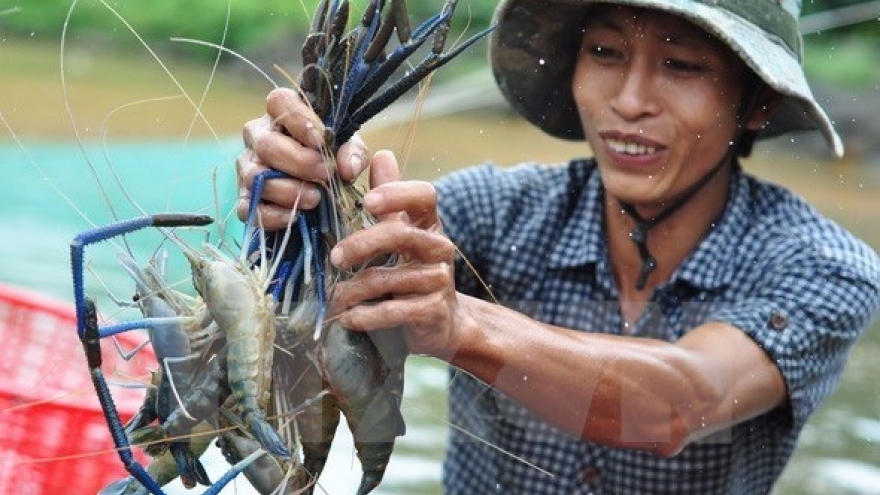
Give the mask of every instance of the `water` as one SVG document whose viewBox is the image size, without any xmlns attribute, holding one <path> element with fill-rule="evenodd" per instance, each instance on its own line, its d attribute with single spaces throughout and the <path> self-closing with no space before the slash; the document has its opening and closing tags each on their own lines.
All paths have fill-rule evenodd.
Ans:
<svg viewBox="0 0 880 495">
<path fill-rule="evenodd" d="M 235 194 L 233 161 L 240 148 L 239 138 L 226 141 L 127 143 L 109 145 L 89 144 L 84 152 L 72 143 L 30 142 L 20 146 L 10 143 L 0 145 L 4 195 L 0 201 L 0 231 L 8 232 L 0 246 L 0 282 L 34 290 L 61 300 L 71 300 L 69 243 L 79 231 L 114 220 L 87 167 L 87 158 L 94 166 L 120 219 L 139 215 L 138 208 L 131 206 L 107 168 L 109 162 L 139 206 L 148 212 L 169 211 L 208 213 L 229 226 L 225 239 L 234 239 L 242 232 L 239 222 L 228 218 Z M 417 485 L 418 494 L 439 491 L 440 463 L 445 438 L 444 421 L 445 369 L 438 364 L 412 358 L 403 406 L 410 431 L 398 442 L 397 453 L 386 474 L 388 481 L 374 493 L 402 493 Z M 87 274 L 87 294 L 97 298 L 104 313 L 115 318 L 124 318 L 129 313 L 115 308 L 102 285 L 95 280 L 99 277 L 118 298 L 129 298 L 133 288 L 129 277 L 120 269 L 115 257 L 118 247 L 109 245 L 90 246 L 86 252 L 95 274 Z M 361 473 L 347 429 L 343 427 L 339 432 L 320 487 L 327 494 L 355 493 Z M 163 240 L 156 232 L 146 231 L 129 236 L 136 259 L 146 260 Z M 229 467 L 215 448 L 206 454 L 206 467 L 214 480 Z M 192 293 L 186 263 L 178 256 L 168 278 L 183 281 L 181 289 Z M 188 236 L 195 246 L 205 238 L 216 242 L 221 233 L 219 227 Z M 243 479 L 222 493 L 255 494 Z M 177 483 L 168 492 L 195 494 L 200 490 L 186 491 Z M 174 261 L 176 248 L 170 246 L 171 257 Z"/>
<path fill-rule="evenodd" d="M 87 168 L 85 156 L 94 163 L 121 218 L 138 214 L 110 179 L 107 163 L 113 163 L 134 198 L 147 211 L 199 211 L 223 218 L 230 210 L 235 189 L 232 163 L 240 145 L 237 137 L 219 142 L 155 142 L 144 144 L 89 145 L 84 154 L 71 143 L 28 142 L 25 151 L 13 143 L 0 144 L 0 167 L 4 194 L 0 200 L 0 231 L 5 232 L 0 248 L 0 282 L 26 287 L 63 300 L 71 300 L 68 244 L 75 234 L 92 224 L 105 224 L 113 219 Z M 880 382 L 875 378 L 880 375 L 880 333 L 876 327 L 866 334 L 854 351 L 838 392 L 812 417 L 793 460 L 777 487 L 776 494 L 876 494 L 880 488 Z M 400 439 L 384 481 L 376 493 L 439 493 L 440 463 L 446 440 L 445 403 L 446 371 L 440 364 L 414 357 L 408 365 L 404 411 L 408 426 L 407 435 Z M 320 486 L 331 495 L 353 493 L 361 473 L 344 427 Z M 123 295 L 131 293 L 131 283 L 115 262 L 115 246 L 90 248 L 91 265 L 113 292 Z M 132 248 L 140 259 L 148 258 L 162 238 L 148 232 L 132 236 Z M 216 451 L 210 451 L 208 465 L 214 477 L 226 467 Z M 102 299 L 101 308 L 110 308 L 105 289 L 93 281 L 88 292 Z M 221 232 L 212 228 L 209 233 L 196 233 L 194 242 L 207 237 L 215 242 Z M 253 493 L 241 481 L 225 493 Z M 235 239 L 241 226 L 232 220 L 226 238 Z M 173 276 L 186 281 L 186 269 L 181 265 Z M 220 197 L 214 198 L 215 184 Z"/>
</svg>

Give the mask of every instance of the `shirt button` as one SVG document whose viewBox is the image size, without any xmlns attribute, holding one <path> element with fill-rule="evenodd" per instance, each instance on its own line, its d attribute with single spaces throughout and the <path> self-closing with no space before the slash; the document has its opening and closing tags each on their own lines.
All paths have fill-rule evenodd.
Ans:
<svg viewBox="0 0 880 495">
<path fill-rule="evenodd" d="M 588 483 L 593 483 L 597 481 L 600 476 L 600 471 L 597 467 L 588 466 L 581 470 L 580 476 L 583 482 Z"/>
<path fill-rule="evenodd" d="M 780 331 L 785 329 L 788 324 L 788 320 L 787 316 L 783 313 L 776 311 L 771 314 L 770 320 L 770 326 L 775 330 Z"/>
</svg>

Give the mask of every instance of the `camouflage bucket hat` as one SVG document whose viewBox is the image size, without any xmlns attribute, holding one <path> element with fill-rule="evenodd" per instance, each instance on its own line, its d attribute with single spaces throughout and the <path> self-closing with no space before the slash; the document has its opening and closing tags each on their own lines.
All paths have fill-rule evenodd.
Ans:
<svg viewBox="0 0 880 495">
<path fill-rule="evenodd" d="M 570 87 L 573 69 L 579 50 L 583 27 L 590 4 L 607 3 L 657 9 L 688 19 L 725 43 L 766 83 L 784 96 L 781 106 L 757 137 L 765 138 L 802 130 L 819 130 L 837 157 L 843 155 L 843 144 L 826 114 L 813 96 L 802 69 L 802 38 L 798 29 L 801 0 L 554 0 L 501 0 L 494 17 L 498 25 L 490 40 L 490 59 L 498 86 L 512 106 L 532 123 L 549 134 L 563 139 L 578 140 L 585 139 Z"/>
</svg>

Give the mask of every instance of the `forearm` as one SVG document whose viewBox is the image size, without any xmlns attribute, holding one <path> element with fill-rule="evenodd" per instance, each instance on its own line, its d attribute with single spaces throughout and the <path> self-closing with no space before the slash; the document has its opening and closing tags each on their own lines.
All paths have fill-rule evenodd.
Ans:
<svg viewBox="0 0 880 495">
<path fill-rule="evenodd" d="M 625 337 L 572 331 L 540 323 L 510 309 L 462 296 L 460 302 L 465 313 L 455 351 L 449 359 L 450 363 L 486 382 L 534 412 L 556 427 L 574 436 L 608 445 L 651 450 L 666 455 L 676 452 L 694 432 L 695 418 L 709 414 L 718 399 L 718 385 L 702 378 L 686 352 L 674 345 L 652 339 Z"/>
</svg>

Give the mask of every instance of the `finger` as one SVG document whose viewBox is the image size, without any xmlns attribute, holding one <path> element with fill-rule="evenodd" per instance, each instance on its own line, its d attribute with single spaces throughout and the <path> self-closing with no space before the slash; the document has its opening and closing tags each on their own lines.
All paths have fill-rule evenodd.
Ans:
<svg viewBox="0 0 880 495">
<path fill-rule="evenodd" d="M 343 181 L 350 182 L 355 180 L 368 165 L 368 150 L 366 145 L 357 133 L 351 139 L 340 147 L 337 153 L 337 164 L 338 172 Z"/>
<path fill-rule="evenodd" d="M 389 299 L 374 303 L 358 305 L 340 314 L 339 319 L 341 324 L 347 328 L 357 331 L 369 331 L 404 326 L 415 328 L 425 327 L 442 320 L 444 315 L 445 302 L 441 293 L 432 293 L 406 299 Z M 414 345 L 410 342 L 410 347 L 413 352 L 420 352 L 422 345 Z"/>
<path fill-rule="evenodd" d="M 370 187 L 375 188 L 390 182 L 399 181 L 401 176 L 396 157 L 390 150 L 379 150 L 373 157 L 371 162 L 370 181 Z"/>
<path fill-rule="evenodd" d="M 265 115 L 259 118 L 251 120 L 245 123 L 242 133 L 245 147 L 252 149 L 259 137 L 272 131 L 272 120 L 269 115 Z"/>
<path fill-rule="evenodd" d="M 292 213 L 292 209 L 268 203 L 258 203 L 257 210 L 257 224 L 262 225 L 265 230 L 270 231 L 275 231 L 285 229 L 288 225 L 290 221 Z M 236 212 L 239 219 L 245 221 L 247 218 L 249 206 L 249 197 L 240 197 L 236 204 Z"/>
<path fill-rule="evenodd" d="M 315 184 L 292 178 L 284 178 L 282 179 L 272 179 L 264 181 L 260 197 L 262 201 L 273 203 L 285 209 L 297 208 L 306 210 L 314 208 L 319 202 L 321 198 L 321 193 Z M 258 162 L 252 151 L 246 150 L 239 155 L 236 161 L 237 172 L 239 183 L 239 190 L 244 189 L 249 196 L 253 194 L 254 181 L 257 176 L 271 169 Z"/>
<path fill-rule="evenodd" d="M 390 267 L 373 267 L 359 272 L 350 279 L 336 284 L 332 294 L 333 312 L 339 312 L 366 302 L 396 297 L 408 298 L 428 294 L 432 292 L 441 291 L 449 287 L 454 283 L 450 266 L 445 263 L 436 263 L 427 265 L 421 264 L 402 265 Z"/>
<path fill-rule="evenodd" d="M 300 142 L 278 131 L 271 131 L 255 137 L 253 148 L 260 163 L 305 181 L 326 181 L 329 176 L 323 154 L 318 150 L 305 146 Z"/>
<path fill-rule="evenodd" d="M 324 127 L 321 121 L 309 106 L 302 98 L 299 93 L 289 88 L 277 88 L 269 93 L 267 97 L 267 112 L 273 124 L 298 141 L 316 150 L 320 149 L 324 144 Z"/>
<path fill-rule="evenodd" d="M 367 229 L 355 232 L 340 241 L 331 252 L 331 261 L 338 269 L 348 269 L 365 264 L 372 259 L 393 254 L 399 254 L 405 259 L 428 263 L 445 261 L 451 263 L 454 253 L 454 245 L 450 240 L 441 234 L 418 228 L 399 220 L 381 222 Z"/>
<path fill-rule="evenodd" d="M 395 213 L 404 212 L 415 226 L 423 228 L 428 228 L 439 224 L 439 217 L 437 211 L 437 191 L 431 183 L 422 181 L 397 181 L 385 183 L 368 192 L 364 198 L 364 204 L 367 210 L 379 219 Z"/>
</svg>

